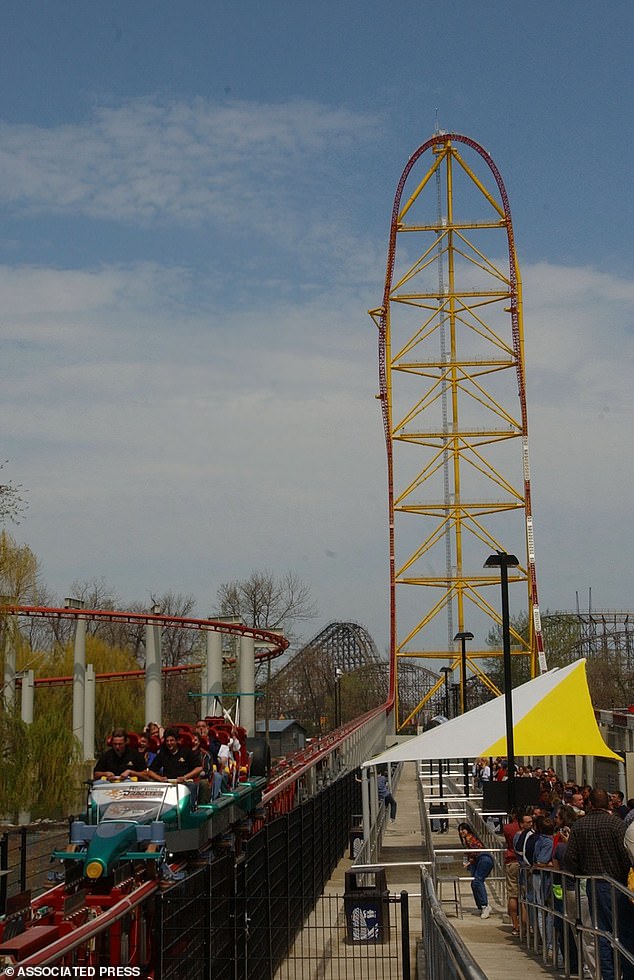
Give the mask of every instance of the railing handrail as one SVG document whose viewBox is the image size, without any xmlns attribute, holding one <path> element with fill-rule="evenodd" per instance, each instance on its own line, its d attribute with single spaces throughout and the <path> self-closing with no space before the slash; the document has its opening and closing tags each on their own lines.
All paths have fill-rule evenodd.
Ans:
<svg viewBox="0 0 634 980">
<path fill-rule="evenodd" d="M 422 914 L 424 925 L 423 938 L 429 975 L 433 977 L 433 954 L 437 941 L 440 940 L 445 957 L 449 957 L 455 968 L 459 977 L 463 980 L 487 980 L 487 976 L 479 966 L 465 943 L 449 922 L 436 895 L 434 881 L 425 868 L 421 866 L 421 892 Z"/>
<path fill-rule="evenodd" d="M 570 977 L 570 944 L 575 943 L 579 968 L 587 964 L 585 960 L 589 946 L 596 958 L 598 952 L 597 945 L 600 940 L 607 941 L 618 964 L 625 962 L 634 965 L 634 951 L 626 949 L 622 942 L 623 932 L 623 909 L 618 908 L 616 895 L 620 895 L 630 914 L 629 903 L 632 894 L 625 885 L 606 875 L 585 875 L 577 876 L 564 870 L 545 865 L 532 869 L 533 878 L 550 879 L 550 886 L 554 876 L 563 886 L 562 905 L 556 907 L 552 887 L 547 888 L 545 901 L 541 901 L 542 891 L 533 889 L 528 897 L 526 868 L 520 871 L 519 904 L 526 914 L 520 917 L 520 938 L 532 952 L 540 954 L 545 963 L 549 956 L 547 934 L 558 920 L 562 925 L 561 934 L 564 938 L 562 953 L 564 974 Z M 583 881 L 590 883 L 590 891 L 594 891 L 593 882 L 604 882 L 610 886 L 610 902 L 613 931 L 608 933 L 599 927 L 596 916 L 596 901 L 594 914 L 586 898 L 586 889 L 582 888 Z M 557 947 L 553 941 L 553 955 Z M 565 896 L 571 896 L 570 903 Z M 624 930 L 629 937 L 629 929 Z"/>
</svg>

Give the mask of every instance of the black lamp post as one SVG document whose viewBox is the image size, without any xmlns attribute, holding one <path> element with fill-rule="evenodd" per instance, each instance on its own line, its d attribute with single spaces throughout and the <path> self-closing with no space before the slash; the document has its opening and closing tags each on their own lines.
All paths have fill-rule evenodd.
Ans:
<svg viewBox="0 0 634 980">
<path fill-rule="evenodd" d="M 449 683 L 448 675 L 452 673 L 452 667 L 442 667 L 441 671 L 444 675 L 444 692 L 445 712 L 445 716 L 448 720 L 450 717 Z"/>
<path fill-rule="evenodd" d="M 502 620 L 504 683 L 507 753 L 508 804 L 509 812 L 515 804 L 515 762 L 513 726 L 512 691 L 509 603 L 508 568 L 520 566 L 517 556 L 501 552 L 497 552 L 486 559 L 484 568 L 499 568 L 501 580 Z"/>
<path fill-rule="evenodd" d="M 466 713 L 466 643 L 474 638 L 473 632 L 468 631 L 461 631 L 456 634 L 454 638 L 454 642 L 459 640 L 461 644 L 461 666 L 460 681 L 461 703 L 461 714 Z M 468 761 L 465 757 L 463 760 L 463 772 L 465 796 L 469 797 L 470 786 L 469 779 L 469 768 Z"/>
<path fill-rule="evenodd" d="M 454 641 L 461 641 L 461 671 L 460 678 L 461 700 L 461 714 L 464 714 L 466 710 L 466 642 L 474 639 L 474 634 L 469 631 L 463 631 L 457 633 L 454 637 Z"/>
<path fill-rule="evenodd" d="M 341 678 L 344 672 L 340 667 L 335 668 L 334 704 L 335 710 L 335 727 L 337 728 L 341 726 L 342 722 L 341 688 Z"/>
</svg>

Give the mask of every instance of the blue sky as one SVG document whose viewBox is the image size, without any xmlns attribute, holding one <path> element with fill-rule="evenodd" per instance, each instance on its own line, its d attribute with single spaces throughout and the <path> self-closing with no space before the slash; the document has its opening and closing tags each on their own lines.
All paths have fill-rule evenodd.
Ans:
<svg viewBox="0 0 634 980">
<path fill-rule="evenodd" d="M 74 579 L 103 577 L 124 600 L 169 590 L 195 593 L 200 615 L 212 613 L 217 586 L 256 568 L 293 569 L 311 586 L 320 614 L 306 634 L 336 618 L 364 622 L 383 648 L 387 635 L 385 458 L 376 394 L 376 335 L 366 311 L 381 299 L 390 212 L 396 184 L 409 155 L 439 126 L 471 136 L 492 153 L 509 193 L 525 290 L 526 358 L 538 572 L 542 609 L 573 608 L 577 590 L 601 608 L 631 608 L 632 362 L 631 3 L 381 3 L 371 2 L 99 2 L 4 2 L 0 43 L 0 336 L 0 455 L 10 461 L 4 473 L 29 489 L 29 511 L 16 533 L 41 559 L 45 581 L 62 597 Z"/>
</svg>

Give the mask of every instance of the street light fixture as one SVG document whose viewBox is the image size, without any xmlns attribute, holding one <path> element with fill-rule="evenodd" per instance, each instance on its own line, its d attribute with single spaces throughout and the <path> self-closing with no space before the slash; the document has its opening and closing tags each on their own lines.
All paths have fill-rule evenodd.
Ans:
<svg viewBox="0 0 634 980">
<path fill-rule="evenodd" d="M 454 642 L 461 641 L 461 668 L 460 679 L 461 701 L 461 714 L 464 714 L 466 710 L 466 642 L 474 639 L 474 634 L 469 631 L 463 631 L 457 633 L 454 637 Z"/>
<path fill-rule="evenodd" d="M 508 806 L 509 812 L 515 804 L 515 761 L 513 727 L 512 688 L 509 603 L 508 568 L 520 566 L 518 558 L 514 555 L 501 552 L 497 552 L 486 559 L 484 568 L 499 568 L 501 581 L 503 658 L 507 754 Z"/>
<path fill-rule="evenodd" d="M 334 696 L 335 720 L 335 727 L 339 728 L 342 723 L 341 687 L 341 679 L 345 671 L 339 667 L 335 667 L 335 674 Z"/>
</svg>

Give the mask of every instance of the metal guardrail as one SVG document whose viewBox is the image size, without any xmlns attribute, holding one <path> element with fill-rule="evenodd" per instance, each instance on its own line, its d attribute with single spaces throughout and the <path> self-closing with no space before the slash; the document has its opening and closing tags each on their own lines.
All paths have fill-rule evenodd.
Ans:
<svg viewBox="0 0 634 980">
<path fill-rule="evenodd" d="M 634 911 L 630 905 L 631 894 L 626 887 L 607 877 L 594 876 L 580 878 L 563 871 L 544 870 L 540 871 L 521 871 L 519 894 L 520 916 L 520 939 L 530 952 L 540 957 L 545 965 L 562 970 L 565 977 L 582 977 L 590 975 L 598 980 L 603 976 L 601 968 L 601 945 L 611 963 L 614 976 L 634 976 Z M 610 899 L 611 932 L 600 928 L 596 892 L 598 882 L 607 883 Z M 561 898 L 556 897 L 552 881 L 561 880 Z M 586 881 L 589 891 L 586 895 Z"/>
<path fill-rule="evenodd" d="M 375 751 L 377 745 L 383 747 L 387 724 L 386 706 L 382 705 L 316 741 L 306 748 L 288 758 L 273 774 L 262 800 L 266 807 L 287 796 L 289 802 L 283 809 L 288 810 L 302 799 L 309 798 L 336 779 L 344 772 L 354 770 Z"/>
<path fill-rule="evenodd" d="M 458 812 L 449 807 L 446 819 L 454 819 L 461 817 L 469 822 L 491 856 L 494 862 L 493 873 L 487 876 L 486 883 L 498 903 L 503 904 L 506 900 L 505 891 L 504 846 L 474 805 L 481 797 L 465 798 L 460 792 L 460 788 L 449 773 L 443 773 L 443 781 L 448 792 L 441 796 L 433 796 L 433 802 L 445 801 L 449 804 L 458 802 L 460 806 Z M 471 880 L 471 876 L 465 872 L 464 876 L 455 874 L 443 877 L 439 869 L 440 860 L 465 855 L 464 849 L 452 847 L 434 848 L 432 841 L 432 833 L 429 815 L 423 788 L 423 780 L 431 779 L 421 770 L 418 781 L 418 790 L 419 808 L 424 835 L 423 845 L 425 856 L 432 868 L 432 878 L 437 892 L 441 880 Z M 438 816 L 434 819 L 444 819 Z"/>
<path fill-rule="evenodd" d="M 423 941 L 419 949 L 418 976 L 433 980 L 487 980 L 487 976 L 478 965 L 464 942 L 450 924 L 437 899 L 434 881 L 425 868 L 421 868 L 421 907 L 423 927 Z"/>
<path fill-rule="evenodd" d="M 376 809 L 376 819 L 371 823 L 369 837 L 364 839 L 354 859 L 353 866 L 362 865 L 375 865 L 379 860 L 383 833 L 387 817 L 387 807 L 378 805 Z M 391 783 L 393 793 L 397 789 L 402 770 L 402 764 L 398 764 L 391 773 Z"/>
<path fill-rule="evenodd" d="M 417 781 L 418 806 L 423 834 L 423 854 L 427 867 L 421 865 L 421 910 L 423 929 L 423 938 L 419 949 L 418 976 L 434 980 L 486 980 L 486 975 L 480 968 L 467 947 L 449 922 L 437 897 L 437 872 L 430 820 L 422 786 L 422 772 Z"/>
</svg>

